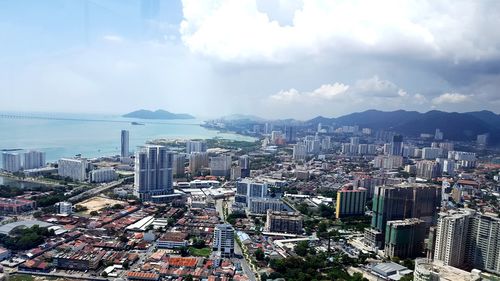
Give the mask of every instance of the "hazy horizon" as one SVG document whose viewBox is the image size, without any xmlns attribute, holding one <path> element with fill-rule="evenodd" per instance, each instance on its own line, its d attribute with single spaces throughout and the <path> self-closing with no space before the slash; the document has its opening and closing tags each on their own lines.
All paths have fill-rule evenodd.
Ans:
<svg viewBox="0 0 500 281">
<path fill-rule="evenodd" d="M 500 114 L 500 36 L 492 27 L 500 25 L 500 1 L 389 1 L 385 2 L 361 1 L 242 0 L 237 2 L 221 0 L 205 1 L 114 0 L 48 1 L 6 1 L 0 2 L 0 99 L 0 111 L 29 112 L 70 112 L 100 114 L 121 114 L 140 109 L 162 109 L 176 113 L 187 113 L 205 118 L 212 118 L 234 114 L 245 114 L 274 119 L 293 118 L 303 120 L 318 116 L 335 117 L 371 109 L 390 111 L 401 109 L 422 112 L 433 110 L 461 112 L 489 110 Z"/>
</svg>

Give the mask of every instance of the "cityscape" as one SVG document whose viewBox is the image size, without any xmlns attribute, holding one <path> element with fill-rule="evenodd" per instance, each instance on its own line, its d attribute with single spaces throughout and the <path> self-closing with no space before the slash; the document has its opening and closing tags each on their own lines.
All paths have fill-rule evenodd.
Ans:
<svg viewBox="0 0 500 281">
<path fill-rule="evenodd" d="M 500 22 L 500 2 L 488 1 L 336 1 L 268 0 L 214 1 L 107 0 L 51 1 L 0 0 L 0 40 L 7 42 L 0 50 L 0 107 L 0 281 L 92 280 L 137 281 L 380 281 L 500 281 L 500 39 L 495 28 Z"/>
</svg>

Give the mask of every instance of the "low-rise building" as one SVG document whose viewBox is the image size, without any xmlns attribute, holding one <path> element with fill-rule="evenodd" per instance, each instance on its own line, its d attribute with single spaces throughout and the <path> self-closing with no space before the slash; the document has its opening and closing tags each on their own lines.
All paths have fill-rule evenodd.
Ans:
<svg viewBox="0 0 500 281">
<path fill-rule="evenodd" d="M 168 232 L 164 234 L 157 240 L 157 247 L 160 248 L 164 248 L 171 249 L 185 247 L 188 245 L 187 237 L 187 233 L 179 232 Z"/>
</svg>

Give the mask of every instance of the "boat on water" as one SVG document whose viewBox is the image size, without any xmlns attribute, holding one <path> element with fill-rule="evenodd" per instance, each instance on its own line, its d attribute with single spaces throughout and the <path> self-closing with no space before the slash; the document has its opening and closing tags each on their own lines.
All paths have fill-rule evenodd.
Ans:
<svg viewBox="0 0 500 281">
<path fill-rule="evenodd" d="M 146 125 L 143 123 L 135 122 L 131 122 L 131 125 Z"/>
</svg>

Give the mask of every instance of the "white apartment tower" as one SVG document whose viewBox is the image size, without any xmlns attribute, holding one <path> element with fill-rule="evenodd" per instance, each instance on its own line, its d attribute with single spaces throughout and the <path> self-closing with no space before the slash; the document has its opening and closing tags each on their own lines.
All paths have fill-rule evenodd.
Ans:
<svg viewBox="0 0 500 281">
<path fill-rule="evenodd" d="M 2 152 L 2 166 L 3 170 L 14 173 L 14 172 L 18 172 L 21 168 L 21 158 L 19 154 L 17 153 L 4 152 L 3 154 Z"/>
<path fill-rule="evenodd" d="M 23 154 L 23 169 L 26 170 L 40 168 L 45 166 L 45 154 L 44 152 L 36 151 L 28 151 Z"/>
<path fill-rule="evenodd" d="M 62 158 L 58 160 L 58 175 L 62 177 L 68 177 L 76 181 L 84 181 L 86 178 L 86 173 L 87 163 L 86 159 Z"/>
<path fill-rule="evenodd" d="M 234 255 L 234 236 L 235 232 L 233 228 L 230 224 L 219 224 L 215 226 L 214 232 L 213 247 L 213 251 L 217 252 L 221 257 L 225 257 L 230 258 Z"/>
</svg>

